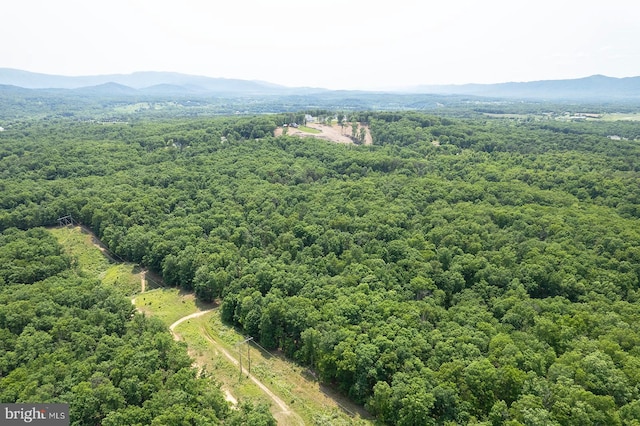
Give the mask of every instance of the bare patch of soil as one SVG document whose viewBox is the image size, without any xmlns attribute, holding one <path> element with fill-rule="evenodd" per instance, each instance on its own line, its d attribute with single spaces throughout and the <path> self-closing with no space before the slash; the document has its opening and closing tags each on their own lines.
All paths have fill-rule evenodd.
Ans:
<svg viewBox="0 0 640 426">
<path fill-rule="evenodd" d="M 292 127 L 287 127 L 287 135 L 301 137 L 312 137 L 338 143 L 349 144 L 354 144 L 354 143 L 351 137 L 352 128 L 350 124 L 348 124 L 343 127 L 337 124 L 330 125 L 315 123 L 308 123 L 306 126 L 320 131 L 320 133 L 311 133 Z M 366 130 L 364 145 L 372 145 L 372 138 L 368 127 L 358 123 L 358 133 L 362 127 Z M 284 128 L 278 127 L 274 134 L 276 137 L 284 134 Z"/>
</svg>

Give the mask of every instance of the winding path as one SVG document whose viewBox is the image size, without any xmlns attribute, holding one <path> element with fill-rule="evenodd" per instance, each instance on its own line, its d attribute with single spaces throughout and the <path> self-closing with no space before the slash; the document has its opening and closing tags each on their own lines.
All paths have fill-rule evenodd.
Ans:
<svg viewBox="0 0 640 426">
<path fill-rule="evenodd" d="M 242 366 L 242 373 L 248 377 L 253 382 L 267 395 L 268 395 L 279 408 L 281 411 L 278 413 L 296 420 L 299 425 L 304 425 L 304 423 L 297 413 L 290 409 L 288 405 L 265 385 L 254 376 L 248 372 L 246 368 Z M 234 365 L 239 366 L 239 361 L 217 342 L 213 339 L 204 327 L 201 327 L 201 333 L 204 338 L 213 345 L 215 349 L 219 351 Z M 170 325 L 169 328 L 174 340 L 178 341 L 181 339 L 175 328 L 182 323 L 191 319 L 199 317 L 213 311 L 215 309 L 208 309 L 188 315 L 179 319 Z"/>
<path fill-rule="evenodd" d="M 205 310 L 194 313 L 186 316 L 179 319 L 169 326 L 169 328 L 173 336 L 174 340 L 178 341 L 180 340 L 180 336 L 174 331 L 175 327 L 176 327 L 180 324 L 191 319 L 207 314 L 209 312 L 213 311 L 213 309 L 208 309 L 210 310 Z"/>
</svg>

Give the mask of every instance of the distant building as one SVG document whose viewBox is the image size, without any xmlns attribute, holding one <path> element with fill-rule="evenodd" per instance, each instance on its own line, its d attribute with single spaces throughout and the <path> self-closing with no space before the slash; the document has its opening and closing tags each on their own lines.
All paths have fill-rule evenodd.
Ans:
<svg viewBox="0 0 640 426">
<path fill-rule="evenodd" d="M 0 132 L 4 131 L 5 129 L 2 127 L 0 127 Z"/>
<path fill-rule="evenodd" d="M 575 115 L 571 117 L 571 118 L 575 120 L 584 119 L 598 119 L 602 118 L 602 114 L 590 113 L 576 113 Z"/>
</svg>

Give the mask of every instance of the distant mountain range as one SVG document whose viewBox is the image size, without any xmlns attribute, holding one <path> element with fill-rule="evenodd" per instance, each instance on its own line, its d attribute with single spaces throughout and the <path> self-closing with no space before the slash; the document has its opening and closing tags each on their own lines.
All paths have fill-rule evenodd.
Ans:
<svg viewBox="0 0 640 426">
<path fill-rule="evenodd" d="M 198 95 L 267 95 L 316 92 L 323 91 L 323 89 L 303 88 L 291 88 L 266 82 L 236 79 L 214 78 L 167 72 L 137 72 L 130 74 L 118 74 L 87 76 L 64 76 L 43 74 L 8 68 L 0 68 L 0 85 L 16 86 L 27 89 L 64 89 L 99 94 L 114 94 L 118 95 L 135 94 L 175 95 L 179 94 Z"/>
<path fill-rule="evenodd" d="M 527 82 L 513 82 L 493 84 L 481 84 L 417 86 L 406 90 L 411 93 L 448 94 L 460 94 L 484 97 L 531 99 L 554 100 L 568 99 L 583 100 L 604 100 L 608 99 L 617 100 L 640 100 L 640 77 L 614 78 L 601 75 L 595 75 L 584 78 L 559 80 L 546 80 Z"/>
<path fill-rule="evenodd" d="M 11 86 L 26 89 L 51 90 L 68 90 L 79 94 L 116 96 L 139 95 L 172 96 L 184 95 L 189 96 L 233 96 L 304 95 L 325 94 L 332 92 L 326 89 L 290 87 L 259 81 L 206 77 L 167 72 L 138 72 L 130 74 L 118 74 L 75 77 L 43 74 L 8 68 L 0 68 L 0 85 L 4 86 L 2 92 L 7 93 Z M 433 85 L 417 86 L 394 92 L 397 93 L 451 95 L 462 95 L 482 97 L 557 101 L 562 100 L 640 100 L 640 77 L 616 78 L 598 75 L 576 79 L 500 83 L 496 84 Z M 346 96 L 372 92 L 339 91 Z"/>
</svg>

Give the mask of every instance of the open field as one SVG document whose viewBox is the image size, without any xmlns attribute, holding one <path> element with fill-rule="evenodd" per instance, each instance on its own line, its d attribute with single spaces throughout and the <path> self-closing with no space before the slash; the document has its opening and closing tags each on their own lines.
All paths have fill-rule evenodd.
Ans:
<svg viewBox="0 0 640 426">
<path fill-rule="evenodd" d="M 196 304 L 195 296 L 191 293 L 187 293 L 176 288 L 160 288 L 137 295 L 133 301 L 139 311 L 156 317 L 168 326 L 183 317 L 197 312 L 202 309 L 208 309 L 214 307 L 206 305 Z"/>
</svg>

